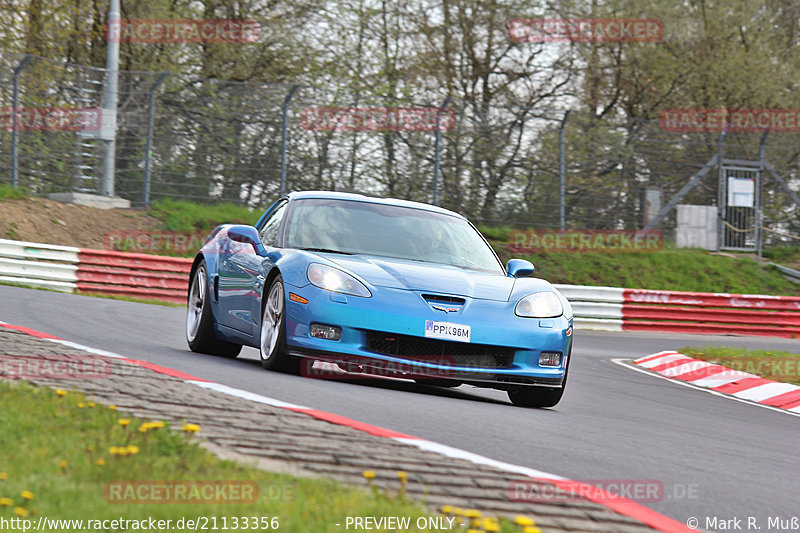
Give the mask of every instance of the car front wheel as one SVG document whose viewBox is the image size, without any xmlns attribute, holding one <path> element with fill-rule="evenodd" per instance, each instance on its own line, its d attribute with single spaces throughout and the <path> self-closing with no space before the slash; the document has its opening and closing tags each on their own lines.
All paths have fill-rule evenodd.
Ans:
<svg viewBox="0 0 800 533">
<path fill-rule="evenodd" d="M 291 373 L 299 373 L 300 365 L 300 360 L 286 354 L 285 337 L 285 294 L 282 278 L 279 273 L 273 281 L 268 291 L 267 296 L 262 306 L 262 312 L 259 347 L 261 364 L 264 369 L 280 371 Z"/>
</svg>

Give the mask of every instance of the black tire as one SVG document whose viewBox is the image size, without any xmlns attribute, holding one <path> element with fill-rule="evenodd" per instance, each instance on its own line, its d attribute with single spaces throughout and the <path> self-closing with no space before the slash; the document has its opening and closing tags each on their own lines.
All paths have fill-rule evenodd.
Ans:
<svg viewBox="0 0 800 533">
<path fill-rule="evenodd" d="M 218 339 L 215 333 L 212 312 L 210 308 L 209 287 L 208 287 L 205 262 L 201 260 L 194 272 L 190 284 L 190 288 L 187 303 L 186 332 L 187 342 L 191 350 L 195 352 L 234 358 L 238 356 L 242 348 L 240 344 L 232 343 Z"/>
<path fill-rule="evenodd" d="M 564 379 L 560 388 L 541 387 L 533 386 L 521 386 L 517 388 L 509 390 L 507 393 L 510 400 L 514 406 L 536 408 L 542 408 L 553 407 L 559 403 L 562 397 L 566 387 L 571 357 L 571 348 Z"/>
<path fill-rule="evenodd" d="M 266 297 L 262 298 L 262 311 L 259 338 L 259 349 L 261 366 L 266 370 L 271 370 L 295 374 L 299 374 L 301 359 L 286 354 L 285 333 L 285 292 L 282 277 L 279 273 L 273 280 L 269 288 L 265 293 Z"/>
</svg>

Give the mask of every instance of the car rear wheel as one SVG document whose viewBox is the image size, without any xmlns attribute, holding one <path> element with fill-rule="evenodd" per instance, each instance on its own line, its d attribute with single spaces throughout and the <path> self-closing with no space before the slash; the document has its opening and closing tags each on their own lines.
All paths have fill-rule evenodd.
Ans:
<svg viewBox="0 0 800 533">
<path fill-rule="evenodd" d="M 187 305 L 186 328 L 186 334 L 187 342 L 191 350 L 195 352 L 234 358 L 240 353 L 242 346 L 238 344 L 223 341 L 217 338 L 214 329 L 214 321 L 210 307 L 206 269 L 205 261 L 201 261 L 195 271 L 191 282 Z"/>
<path fill-rule="evenodd" d="M 285 294 L 282 278 L 279 273 L 271 284 L 262 308 L 261 326 L 259 347 L 261 364 L 264 369 L 299 374 L 300 366 L 300 359 L 292 357 L 286 354 L 285 337 Z"/>
</svg>

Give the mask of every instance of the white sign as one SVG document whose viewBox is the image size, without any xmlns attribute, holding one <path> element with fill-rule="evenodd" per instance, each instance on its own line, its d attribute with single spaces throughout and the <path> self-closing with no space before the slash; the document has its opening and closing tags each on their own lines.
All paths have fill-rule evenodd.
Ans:
<svg viewBox="0 0 800 533">
<path fill-rule="evenodd" d="M 754 207 L 755 199 L 755 180 L 751 178 L 744 178 L 728 177 L 728 207 Z"/>
</svg>

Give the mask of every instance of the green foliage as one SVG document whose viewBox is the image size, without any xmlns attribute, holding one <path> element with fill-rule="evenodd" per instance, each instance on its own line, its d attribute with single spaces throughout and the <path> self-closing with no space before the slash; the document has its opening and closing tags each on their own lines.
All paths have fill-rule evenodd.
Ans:
<svg viewBox="0 0 800 533">
<path fill-rule="evenodd" d="M 150 210 L 149 214 L 161 220 L 165 230 L 185 232 L 209 231 L 218 225 L 223 223 L 252 225 L 256 222 L 261 213 L 242 206 L 231 203 L 207 204 L 202 204 L 181 200 L 162 199 L 155 202 Z"/>
<path fill-rule="evenodd" d="M 26 197 L 25 193 L 18 189 L 13 188 L 10 184 L 0 184 L 0 201 L 21 199 Z"/>
</svg>

